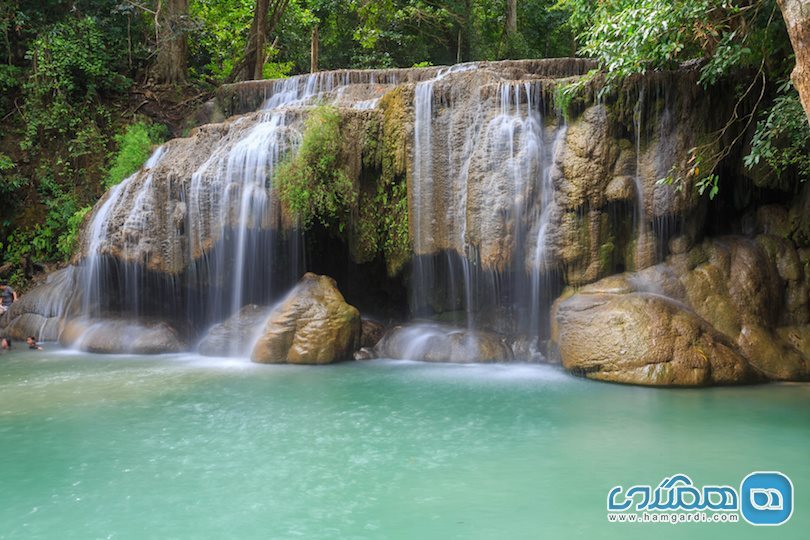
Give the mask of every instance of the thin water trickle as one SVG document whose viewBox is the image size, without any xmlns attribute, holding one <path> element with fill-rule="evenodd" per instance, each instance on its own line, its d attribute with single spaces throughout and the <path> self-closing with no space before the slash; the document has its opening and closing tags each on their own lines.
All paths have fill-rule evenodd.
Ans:
<svg viewBox="0 0 810 540">
<path fill-rule="evenodd" d="M 164 155 L 164 146 L 159 146 L 151 155 L 141 170 L 135 173 L 110 189 L 105 200 L 93 215 L 87 230 L 87 244 L 78 292 L 81 296 L 82 314 L 87 317 L 99 316 L 105 293 L 106 272 L 107 268 L 103 264 L 104 255 L 103 251 L 104 243 L 108 235 L 112 234 L 110 218 L 122 201 L 131 197 L 135 198 L 131 213 L 127 216 L 123 224 L 123 231 L 143 230 L 146 226 L 144 204 L 147 197 L 151 196 L 152 169 L 157 166 Z M 145 183 L 136 194 L 132 186 L 142 173 L 146 175 Z M 135 312 L 137 313 L 137 306 L 133 306 Z"/>
<path fill-rule="evenodd" d="M 638 98 L 635 105 L 633 117 L 636 151 L 636 164 L 635 173 L 633 177 L 636 197 L 636 204 L 634 216 L 636 231 L 635 265 L 638 270 L 647 259 L 646 253 L 649 247 L 648 228 L 647 224 L 648 218 L 646 208 L 646 197 L 642 167 L 642 148 L 641 143 L 643 135 L 642 117 L 644 113 L 645 101 L 645 90 L 643 82 L 639 89 Z"/>
</svg>

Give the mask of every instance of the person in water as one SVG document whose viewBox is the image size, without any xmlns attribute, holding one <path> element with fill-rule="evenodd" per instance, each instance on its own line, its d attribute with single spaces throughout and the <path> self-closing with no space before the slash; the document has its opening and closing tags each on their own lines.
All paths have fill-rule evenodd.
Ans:
<svg viewBox="0 0 810 540">
<path fill-rule="evenodd" d="M 4 338 L 0 338 L 0 349 L 5 350 L 3 351 L 10 350 L 12 346 L 12 342 L 10 338 L 8 338 L 2 337 Z"/>
<path fill-rule="evenodd" d="M 17 301 L 18 297 L 16 291 L 7 284 L 2 282 L 0 285 L 0 315 L 6 312 L 11 306 L 13 302 Z"/>
<path fill-rule="evenodd" d="M 44 349 L 40 346 L 39 346 L 34 336 L 29 336 L 26 341 L 27 344 L 29 349 L 36 350 L 42 350 Z"/>
</svg>

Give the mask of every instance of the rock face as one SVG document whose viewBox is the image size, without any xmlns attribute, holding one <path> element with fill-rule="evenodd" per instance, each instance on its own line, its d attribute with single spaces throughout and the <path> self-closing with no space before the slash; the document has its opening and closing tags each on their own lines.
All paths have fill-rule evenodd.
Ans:
<svg viewBox="0 0 810 540">
<path fill-rule="evenodd" d="M 494 333 L 468 330 L 447 325 L 431 324 L 413 324 L 395 327 L 388 331 L 376 347 L 377 357 L 433 362 L 478 363 L 507 362 L 514 359 L 514 355 L 502 336 Z"/>
<path fill-rule="evenodd" d="M 760 376 L 773 380 L 810 380 L 810 311 L 810 275 L 807 271 L 810 254 L 783 237 L 762 234 L 752 239 L 732 236 L 708 240 L 690 250 L 670 256 L 665 262 L 636 273 L 612 276 L 561 298 L 554 307 L 552 334 L 565 367 L 588 377 L 617 382 L 657 385 L 698 385 L 749 382 Z"/>
<path fill-rule="evenodd" d="M 0 335 L 16 340 L 23 340 L 29 336 L 35 336 L 40 341 L 54 341 L 58 339 L 62 322 L 62 318 L 74 289 L 73 280 L 73 268 L 69 267 L 52 273 L 48 277 L 47 281 L 21 297 L 0 319 Z"/>
<path fill-rule="evenodd" d="M 136 322 L 125 320 L 97 320 L 76 318 L 67 322 L 59 338 L 60 343 L 67 347 L 74 347 L 86 352 L 106 354 L 156 354 L 181 352 L 188 349 L 187 345 L 176 330 L 163 321 L 148 322 Z"/>
<path fill-rule="evenodd" d="M 296 222 L 282 206 L 273 187 L 272 171 L 300 143 L 304 121 L 311 107 L 321 101 L 338 107 L 343 141 L 340 160 L 365 206 L 351 209 L 353 216 L 376 212 L 373 194 L 384 193 L 399 203 L 391 236 L 379 237 L 367 227 L 348 231 L 351 256 L 360 264 L 380 255 L 394 274 L 419 257 L 438 258 L 426 265 L 414 264 L 414 288 L 426 293 L 412 295 L 413 312 L 426 305 L 435 312 L 464 309 L 464 301 L 497 297 L 498 275 L 520 276 L 543 271 L 562 271 L 568 284 L 590 283 L 620 268 L 640 268 L 654 263 L 661 244 L 649 228 L 634 242 L 631 218 L 616 218 L 618 204 L 628 216 L 636 207 L 644 224 L 689 214 L 699 205 L 689 185 L 680 191 L 656 181 L 688 160 L 690 150 L 712 130 L 718 104 L 696 84 L 698 72 L 686 70 L 637 79 L 598 103 L 589 98 L 578 98 L 568 121 L 555 108 L 555 89 L 595 67 L 587 59 L 550 59 L 480 63 L 416 69 L 324 72 L 277 81 L 259 81 L 224 87 L 207 107 L 210 124 L 199 126 L 187 137 L 166 142 L 140 171 L 111 190 L 95 207 L 83 233 L 77 265 L 103 270 L 87 277 L 85 290 L 126 287 L 121 280 L 105 280 L 109 266 L 131 277 L 134 283 L 165 283 L 165 289 L 190 291 L 177 313 L 205 312 L 204 323 L 223 319 L 235 304 L 264 303 L 289 287 L 301 269 Z M 125 299 L 113 306 L 113 316 L 125 316 L 132 311 L 160 316 L 160 311 L 129 304 L 130 290 L 103 290 L 100 296 Z M 540 280 L 533 278 L 506 285 L 522 292 Z M 252 268 L 266 268 L 274 282 L 256 272 Z M 152 298 L 148 291 L 137 291 L 134 299 Z M 465 296 L 465 289 L 492 289 Z M 382 124 L 381 136 L 369 136 Z"/>
<path fill-rule="evenodd" d="M 626 82 L 618 97 L 612 96 L 602 103 L 580 102 L 581 108 L 564 123 L 555 112 L 526 114 L 531 105 L 547 106 L 556 83 L 554 76 L 526 73 L 518 80 L 508 80 L 495 69 L 450 73 L 427 88 L 423 82 L 416 92 L 413 159 L 409 180 L 411 232 L 415 255 L 424 256 L 445 252 L 476 259 L 477 267 L 498 273 L 510 268 L 535 269 L 543 265 L 561 268 L 569 285 L 583 285 L 612 273 L 615 267 L 641 268 L 655 264 L 660 244 L 651 223 L 696 212 L 701 201 L 690 184 L 679 189 L 657 181 L 686 167 L 691 149 L 710 132 L 722 106 L 713 102 L 708 94 L 696 92 L 698 73 L 689 71 L 654 75 Z M 632 231 L 632 220 L 647 226 Z M 638 233 L 645 236 L 639 241 L 632 240 Z M 621 212 L 614 211 L 618 204 L 625 205 Z M 424 88 L 424 104 L 418 97 Z M 657 91 L 668 86 L 672 92 Z"/>
<path fill-rule="evenodd" d="M 360 342 L 361 322 L 359 311 L 345 301 L 332 278 L 307 273 L 281 303 L 273 309 L 251 354 L 252 361 L 260 363 L 323 364 L 351 359 Z"/>
</svg>

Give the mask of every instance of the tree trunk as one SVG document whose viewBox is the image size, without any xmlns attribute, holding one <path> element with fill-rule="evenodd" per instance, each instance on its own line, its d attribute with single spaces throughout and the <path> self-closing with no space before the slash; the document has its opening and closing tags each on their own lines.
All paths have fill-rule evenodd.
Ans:
<svg viewBox="0 0 810 540">
<path fill-rule="evenodd" d="M 247 45 L 245 68 L 245 80 L 255 80 L 262 79 L 264 60 L 264 52 L 266 40 L 266 34 L 265 29 L 267 16 L 270 0 L 257 0 L 255 7 L 254 16 Z"/>
<path fill-rule="evenodd" d="M 263 78 L 263 69 L 265 61 L 265 50 L 268 36 L 274 31 L 290 0 L 256 0 L 256 6 L 244 57 L 244 63 L 240 63 L 233 76 L 236 77 L 243 72 L 246 80 L 258 80 Z"/>
<path fill-rule="evenodd" d="M 794 86 L 798 92 L 806 114 L 810 121 L 810 0 L 778 0 L 788 31 L 795 55 L 796 65 L 792 73 L 791 78 Z"/>
<path fill-rule="evenodd" d="M 155 19 L 157 42 L 157 58 L 154 70 L 154 74 L 158 83 L 169 84 L 180 84 L 185 82 L 187 77 L 187 50 L 185 22 L 188 12 L 188 0 L 158 0 Z"/>
<path fill-rule="evenodd" d="M 317 25 L 313 27 L 311 38 L 311 73 L 314 73 L 318 71 L 319 43 L 319 30 Z"/>
<path fill-rule="evenodd" d="M 517 0 L 506 0 L 506 34 L 511 35 L 515 34 L 517 30 Z"/>
</svg>

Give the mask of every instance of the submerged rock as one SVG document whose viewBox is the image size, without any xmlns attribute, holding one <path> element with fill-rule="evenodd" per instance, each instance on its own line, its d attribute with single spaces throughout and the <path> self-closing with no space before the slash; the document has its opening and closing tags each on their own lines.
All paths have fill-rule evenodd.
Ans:
<svg viewBox="0 0 810 540">
<path fill-rule="evenodd" d="M 251 354 L 252 361 L 260 363 L 324 364 L 351 359 L 360 342 L 361 322 L 359 311 L 347 303 L 331 277 L 307 273 L 279 306 L 273 309 Z"/>
<path fill-rule="evenodd" d="M 270 308 L 253 304 L 244 307 L 236 314 L 225 321 L 211 327 L 198 346 L 198 353 L 207 356 L 248 356 L 251 352 L 256 335 L 267 318 Z"/>
<path fill-rule="evenodd" d="M 367 347 L 363 347 L 355 352 L 353 356 L 354 360 L 359 361 L 363 361 L 376 359 L 377 355 L 374 349 Z"/>
<path fill-rule="evenodd" d="M 446 325 L 417 323 L 409 325 L 397 326 L 388 331 L 376 347 L 377 356 L 384 358 L 401 359 L 434 362 L 476 363 L 506 362 L 514 359 L 514 354 L 501 335 L 489 332 L 475 331 Z"/>
<path fill-rule="evenodd" d="M 385 333 L 385 325 L 379 322 L 365 318 L 364 317 L 361 322 L 362 329 L 361 334 L 361 347 L 368 348 L 373 348 L 381 340 Z"/>
<path fill-rule="evenodd" d="M 181 352 L 189 348 L 175 328 L 162 321 L 134 321 L 119 319 L 102 320 L 82 318 L 77 318 L 67 322 L 59 338 L 61 344 L 68 347 L 74 347 L 86 352 L 106 354 L 156 354 Z"/>
</svg>

